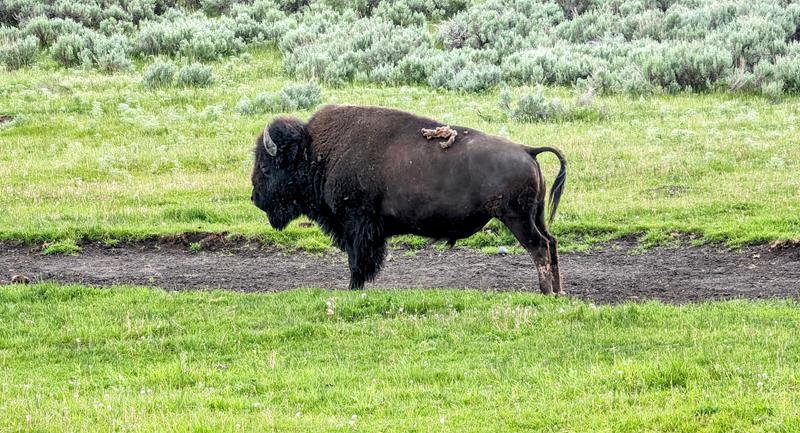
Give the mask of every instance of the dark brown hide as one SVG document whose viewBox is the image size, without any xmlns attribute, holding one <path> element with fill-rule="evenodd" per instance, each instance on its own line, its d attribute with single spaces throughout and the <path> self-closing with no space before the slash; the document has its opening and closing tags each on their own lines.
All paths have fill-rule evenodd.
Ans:
<svg viewBox="0 0 800 433">
<path fill-rule="evenodd" d="M 452 126 L 461 132 L 458 143 L 446 152 L 429 144 L 419 131 L 444 126 L 439 122 L 392 109 L 355 106 L 325 106 L 305 124 L 295 119 L 277 119 L 267 127 L 270 143 L 260 136 L 257 141 L 253 200 L 268 216 L 278 229 L 301 214 L 307 214 L 332 236 L 334 243 L 348 254 L 351 272 L 351 288 L 359 288 L 376 275 L 384 258 L 386 238 L 393 235 L 414 234 L 453 241 L 475 234 L 493 217 L 502 220 L 533 256 L 540 276 L 540 288 L 547 293 L 561 290 L 555 239 L 548 233 L 544 220 L 545 184 L 535 156 L 544 151 L 555 152 L 561 162 L 561 170 L 551 192 L 551 218 L 555 212 L 565 179 L 566 163 L 559 150 L 545 147 L 530 148 L 468 128 Z M 265 149 L 274 142 L 277 153 L 273 158 Z"/>
</svg>

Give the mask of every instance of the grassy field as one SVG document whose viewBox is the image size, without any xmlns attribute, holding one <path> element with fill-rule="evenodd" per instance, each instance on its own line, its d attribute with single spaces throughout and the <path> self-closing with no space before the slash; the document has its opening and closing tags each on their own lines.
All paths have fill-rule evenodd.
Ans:
<svg viewBox="0 0 800 433">
<path fill-rule="evenodd" d="M 326 249 L 330 242 L 315 228 L 291 227 L 286 233 L 276 233 L 267 226 L 265 217 L 248 202 L 252 139 L 271 117 L 237 115 L 234 108 L 239 99 L 264 91 L 276 91 L 291 80 L 282 74 L 279 53 L 267 49 L 214 63 L 216 84 L 206 89 L 146 90 L 140 83 L 141 64 L 133 72 L 110 75 L 77 69 L 63 70 L 44 60 L 33 68 L 0 74 L 0 114 L 14 117 L 0 126 L 0 238 L 35 242 L 89 239 L 110 241 L 195 231 L 226 232 L 261 238 L 264 242 L 314 250 Z M 560 215 L 554 227 L 565 248 L 579 248 L 595 241 L 623 235 L 641 235 L 645 243 L 666 243 L 677 233 L 695 233 L 700 241 L 726 241 L 733 245 L 797 237 L 800 232 L 800 152 L 800 99 L 792 96 L 775 105 L 757 96 L 719 94 L 660 96 L 632 99 L 625 96 L 597 97 L 609 115 L 606 119 L 525 124 L 504 121 L 497 103 L 497 92 L 473 95 L 436 91 L 421 87 L 350 86 L 323 89 L 325 102 L 390 106 L 507 136 L 520 143 L 562 147 L 571 165 Z M 508 234 L 496 224 L 465 243 L 477 247 L 513 243 Z M 552 181 L 558 165 L 552 156 L 541 156 L 548 181 Z M 569 100 L 572 92 L 565 89 L 547 89 L 545 94 Z M 306 119 L 311 112 L 292 113 Z"/>
<path fill-rule="evenodd" d="M 548 298 L 534 294 L 483 293 L 467 291 L 398 291 L 338 292 L 303 290 L 272 294 L 239 294 L 227 292 L 173 292 L 131 287 L 107 289 L 46 285 L 3 287 L 0 298 L 0 431 L 150 431 L 154 432 L 317 431 L 549 431 L 800 432 L 800 348 L 796 335 L 800 312 L 794 302 L 732 302 L 668 307 L 657 303 L 599 307 L 564 298 Z"/>
</svg>

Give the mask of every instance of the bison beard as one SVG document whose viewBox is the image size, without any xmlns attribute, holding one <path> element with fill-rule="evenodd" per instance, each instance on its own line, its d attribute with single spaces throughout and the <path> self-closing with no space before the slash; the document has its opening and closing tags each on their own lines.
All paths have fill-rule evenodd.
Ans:
<svg viewBox="0 0 800 433">
<path fill-rule="evenodd" d="M 358 289 L 376 276 L 384 260 L 387 237 L 403 234 L 415 234 L 452 243 L 476 233 L 492 218 L 500 219 L 533 257 L 542 293 L 560 293 L 562 289 L 556 240 L 548 231 L 545 222 L 545 185 L 536 157 L 541 152 L 552 152 L 559 158 L 561 166 L 550 193 L 550 221 L 554 218 L 566 177 L 566 162 L 560 150 L 548 147 L 528 148 L 501 138 L 458 126 L 452 127 L 465 132 L 458 136 L 458 144 L 444 152 L 428 144 L 420 131 L 445 126 L 437 122 L 400 111 L 376 107 L 325 106 L 306 123 L 294 118 L 278 118 L 268 125 L 257 139 L 252 179 L 254 204 L 267 213 L 270 223 L 279 230 L 301 215 L 310 217 L 332 238 L 335 245 L 347 253 L 351 272 L 350 289 Z"/>
</svg>

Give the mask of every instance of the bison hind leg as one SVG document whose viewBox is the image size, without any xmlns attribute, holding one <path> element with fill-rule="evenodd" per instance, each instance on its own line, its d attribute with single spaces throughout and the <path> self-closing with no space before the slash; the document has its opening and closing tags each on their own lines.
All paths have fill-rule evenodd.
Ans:
<svg viewBox="0 0 800 433">
<path fill-rule="evenodd" d="M 364 221 L 349 227 L 345 248 L 348 255 L 349 266 L 351 274 L 349 289 L 354 290 L 363 288 L 365 282 L 374 280 L 382 265 L 386 254 L 386 239 L 379 224 Z"/>
<path fill-rule="evenodd" d="M 565 293 L 563 287 L 558 252 L 558 244 L 556 238 L 551 234 L 546 225 L 545 220 L 545 215 L 544 202 L 540 202 L 535 211 L 534 222 L 539 232 L 547 238 L 550 256 L 551 270 L 553 281 L 553 289 L 555 294 L 561 295 Z"/>
<path fill-rule="evenodd" d="M 532 257 L 538 274 L 539 284 L 541 292 L 545 294 L 553 294 L 554 290 L 560 291 L 560 287 L 553 287 L 561 281 L 556 281 L 553 273 L 549 241 L 548 236 L 541 232 L 534 221 L 534 215 L 527 213 L 515 213 L 504 215 L 501 219 Z"/>
</svg>

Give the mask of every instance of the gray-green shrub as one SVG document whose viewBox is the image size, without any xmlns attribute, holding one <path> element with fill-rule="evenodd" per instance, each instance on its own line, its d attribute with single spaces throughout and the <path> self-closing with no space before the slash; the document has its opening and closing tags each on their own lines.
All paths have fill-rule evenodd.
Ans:
<svg viewBox="0 0 800 433">
<path fill-rule="evenodd" d="M 181 67 L 178 72 L 176 82 L 179 86 L 186 87 L 208 87 L 214 84 L 213 69 L 209 66 L 205 66 L 199 63 L 195 63 Z"/>
<path fill-rule="evenodd" d="M 93 66 L 105 72 L 112 72 L 129 69 L 132 63 L 129 57 L 130 45 L 128 39 L 121 35 L 106 36 L 98 33 L 89 33 L 87 40 L 89 43 L 88 49 L 84 50 L 82 54 L 82 58 L 84 66 Z"/>
<path fill-rule="evenodd" d="M 515 106 L 512 106 L 508 114 L 511 119 L 521 122 L 535 122 L 553 119 L 558 119 L 564 116 L 564 108 L 559 99 L 546 99 L 541 89 L 531 94 L 526 94 L 520 97 Z"/>
<path fill-rule="evenodd" d="M 761 89 L 761 93 L 772 102 L 775 103 L 779 102 L 782 99 L 784 91 L 784 82 L 777 80 L 762 84 Z"/>
<path fill-rule="evenodd" d="M 269 113 L 311 109 L 318 105 L 322 100 L 321 90 L 318 84 L 312 81 L 307 84 L 293 85 L 287 85 L 279 92 L 266 92 L 258 93 L 253 100 L 246 98 L 241 99 L 236 105 L 235 110 L 242 115 L 253 115 Z"/>
<path fill-rule="evenodd" d="M 110 71 L 129 68 L 133 58 L 181 57 L 195 61 L 211 61 L 240 52 L 248 44 L 275 43 L 283 54 L 285 71 L 290 75 L 335 84 L 351 81 L 365 81 L 390 84 L 425 84 L 450 89 L 478 92 L 501 83 L 574 85 L 587 82 L 596 92 L 648 93 L 654 91 L 702 91 L 726 88 L 732 91 L 760 92 L 764 84 L 782 81 L 784 92 L 798 92 L 796 62 L 800 28 L 800 2 L 789 0 L 469 0 L 1 0 L 0 5 L 0 27 L 14 28 L 14 38 L 6 38 L 2 49 L 33 59 L 29 35 L 38 39 L 38 49 L 44 49 L 59 63 L 68 67 L 80 65 Z"/>
<path fill-rule="evenodd" d="M 50 56 L 64 67 L 72 67 L 81 64 L 81 53 L 84 47 L 83 37 L 77 34 L 66 34 L 58 37 L 55 42 L 50 48 Z"/>
<path fill-rule="evenodd" d="M 698 42 L 674 42 L 668 44 L 648 45 L 636 55 L 641 61 L 643 72 L 650 82 L 670 91 L 687 90 L 708 90 L 731 68 L 732 62 L 731 52 L 722 48 L 711 46 Z"/>
<path fill-rule="evenodd" d="M 0 63 L 3 63 L 9 71 L 32 65 L 35 61 L 37 56 L 39 40 L 34 36 L 27 36 L 14 39 L 0 39 Z"/>
<path fill-rule="evenodd" d="M 800 92 L 800 53 L 779 57 L 776 61 L 775 68 L 777 75 L 784 84 L 785 88 L 788 92 L 792 92 L 796 93 Z"/>
<path fill-rule="evenodd" d="M 150 65 L 145 71 L 143 75 L 142 83 L 145 87 L 152 88 L 160 88 L 172 86 L 176 68 L 175 64 L 171 62 L 159 60 Z"/>
<path fill-rule="evenodd" d="M 284 87 L 281 93 L 281 99 L 285 108 L 289 110 L 313 108 L 320 103 L 322 99 L 320 86 L 313 81 L 306 84 L 292 85 L 288 85 Z"/>
<path fill-rule="evenodd" d="M 541 87 L 537 88 L 535 92 L 522 94 L 515 102 L 510 89 L 506 88 L 501 89 L 498 102 L 501 109 L 508 118 L 515 121 L 525 123 L 552 121 L 572 121 L 577 120 L 592 121 L 601 120 L 607 116 L 605 108 L 596 104 L 594 89 L 584 83 L 585 87 L 576 89 L 576 97 L 572 103 L 563 103 L 559 98 L 546 98 Z"/>
<path fill-rule="evenodd" d="M 173 12 L 163 20 L 155 21 L 146 21 L 141 24 L 134 43 L 136 53 L 143 55 L 180 55 L 199 60 L 212 60 L 238 52 L 243 46 L 243 41 L 236 36 L 234 20 L 229 18 L 211 19 L 199 14 L 186 15 L 179 12 Z"/>
</svg>

